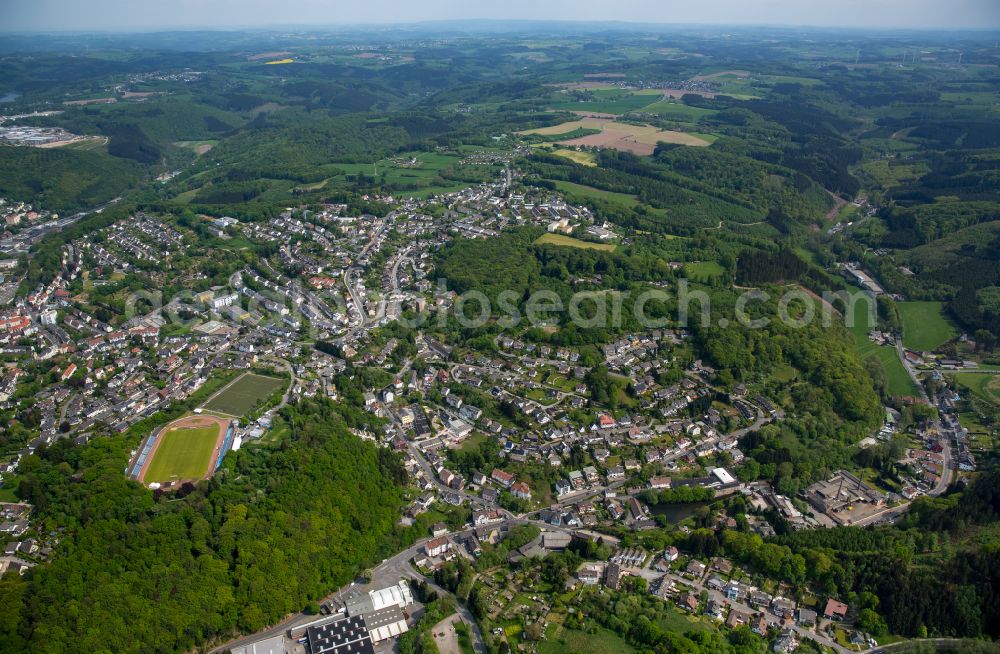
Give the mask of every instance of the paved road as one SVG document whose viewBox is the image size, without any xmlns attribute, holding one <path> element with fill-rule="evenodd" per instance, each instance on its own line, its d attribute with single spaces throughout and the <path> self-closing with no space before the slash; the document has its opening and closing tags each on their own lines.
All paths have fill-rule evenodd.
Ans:
<svg viewBox="0 0 1000 654">
<path fill-rule="evenodd" d="M 895 343 L 897 354 L 902 364 L 918 389 L 921 397 L 925 403 L 929 404 L 930 402 L 925 389 L 918 378 L 915 370 L 906 357 L 900 335 L 896 335 L 895 339 Z"/>
<path fill-rule="evenodd" d="M 423 471 L 430 482 L 437 488 L 439 492 L 457 494 L 465 501 L 470 503 L 473 507 L 486 505 L 482 498 L 464 491 L 455 490 L 441 482 L 435 471 L 416 446 L 411 442 L 407 440 L 406 445 L 409 452 L 414 458 Z M 509 518 L 514 516 L 510 512 L 498 507 L 494 507 L 501 511 L 505 516 Z"/>
<path fill-rule="evenodd" d="M 354 308 L 358 315 L 359 322 L 356 327 L 361 328 L 366 324 L 367 320 L 356 284 L 352 280 L 353 275 L 360 274 L 361 268 L 349 268 L 346 272 L 344 277 L 347 288 L 352 298 L 353 302 Z"/>
<path fill-rule="evenodd" d="M 290 362 L 284 359 L 276 357 L 266 357 L 266 360 L 281 364 L 290 375 L 290 382 L 283 395 L 281 400 L 278 405 L 274 407 L 274 411 L 277 411 L 287 405 L 291 393 L 296 383 L 296 376 L 293 367 Z"/>
</svg>

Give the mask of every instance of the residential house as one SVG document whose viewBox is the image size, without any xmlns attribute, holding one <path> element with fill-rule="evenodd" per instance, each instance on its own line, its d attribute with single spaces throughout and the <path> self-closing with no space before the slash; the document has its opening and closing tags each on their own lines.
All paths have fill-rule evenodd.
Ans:
<svg viewBox="0 0 1000 654">
<path fill-rule="evenodd" d="M 695 559 L 692 559 L 685 568 L 685 573 L 697 579 L 700 579 L 706 571 L 707 567 L 705 564 Z"/>
<path fill-rule="evenodd" d="M 824 612 L 824 617 L 835 620 L 843 620 L 846 616 L 849 609 L 848 605 L 835 599 L 830 598 L 827 603 Z"/>
<path fill-rule="evenodd" d="M 498 468 L 495 468 L 491 474 L 491 479 L 506 488 L 511 487 L 515 480 L 515 475 L 512 474 Z"/>
<path fill-rule="evenodd" d="M 696 612 L 700 602 L 697 596 L 689 592 L 684 592 L 678 599 L 679 606 L 691 612 Z"/>
<path fill-rule="evenodd" d="M 435 538 L 425 543 L 425 551 L 427 556 L 436 557 L 441 555 L 449 551 L 451 547 L 451 542 L 447 537 L 443 536 L 441 537 Z"/>
</svg>

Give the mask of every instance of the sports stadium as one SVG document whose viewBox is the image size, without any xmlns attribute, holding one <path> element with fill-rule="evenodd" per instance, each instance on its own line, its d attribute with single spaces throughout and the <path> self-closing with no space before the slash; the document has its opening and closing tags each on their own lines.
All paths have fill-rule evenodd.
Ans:
<svg viewBox="0 0 1000 654">
<path fill-rule="evenodd" d="M 209 478 L 220 466 L 233 441 L 234 423 L 229 419 L 212 415 L 202 414 L 185 416 L 171 422 L 155 431 L 147 438 L 130 464 L 128 471 L 129 477 L 151 487 L 174 487 L 186 482 Z"/>
</svg>

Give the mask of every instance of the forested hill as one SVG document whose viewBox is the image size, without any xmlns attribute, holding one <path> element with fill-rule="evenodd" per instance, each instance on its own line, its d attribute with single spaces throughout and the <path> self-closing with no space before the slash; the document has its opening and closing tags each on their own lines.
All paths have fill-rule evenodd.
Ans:
<svg viewBox="0 0 1000 654">
<path fill-rule="evenodd" d="M 203 482 L 179 499 L 169 494 L 159 498 L 122 475 L 132 441 L 123 437 L 102 438 L 85 447 L 53 449 L 24 461 L 22 490 L 41 510 L 49 528 L 66 529 L 55 560 L 22 578 L 9 575 L 0 580 L 0 652 L 33 652 L 183 652 L 214 638 L 258 630 L 304 607 L 350 579 L 379 555 L 399 513 L 401 493 L 391 480 L 399 478 L 398 460 L 387 450 L 380 450 L 352 435 L 330 401 L 315 400 L 284 408 L 284 418 L 294 426 L 292 435 L 277 448 L 242 448 L 211 481 Z"/>
</svg>

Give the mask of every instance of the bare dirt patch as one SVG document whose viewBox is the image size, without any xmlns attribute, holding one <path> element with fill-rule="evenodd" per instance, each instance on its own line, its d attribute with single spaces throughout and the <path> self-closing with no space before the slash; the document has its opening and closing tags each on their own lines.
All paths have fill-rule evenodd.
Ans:
<svg viewBox="0 0 1000 654">
<path fill-rule="evenodd" d="M 455 624 L 461 621 L 460 616 L 456 613 L 433 626 L 432 631 L 432 636 L 440 654 L 462 654 L 462 650 L 458 640 L 458 636 L 454 628 Z"/>
</svg>

